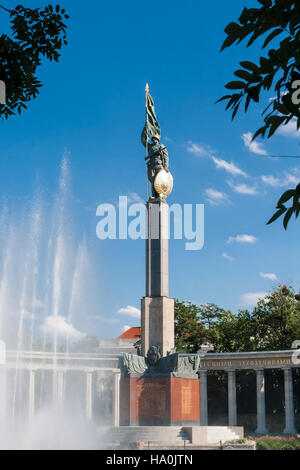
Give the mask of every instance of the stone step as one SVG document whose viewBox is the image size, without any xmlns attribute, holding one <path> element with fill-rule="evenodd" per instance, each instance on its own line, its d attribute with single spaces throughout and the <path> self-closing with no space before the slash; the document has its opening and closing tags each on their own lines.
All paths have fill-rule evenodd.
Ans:
<svg viewBox="0 0 300 470">
<path fill-rule="evenodd" d="M 184 443 L 184 441 L 190 442 L 187 432 L 180 427 L 163 427 L 149 426 L 147 427 L 142 426 L 138 427 L 127 427 L 111 428 L 106 431 L 101 433 L 101 437 L 107 441 L 114 442 L 159 442 L 163 442 Z"/>
<path fill-rule="evenodd" d="M 244 437 L 244 432 L 242 427 L 234 426 L 199 426 L 197 427 L 190 427 L 184 428 L 188 433 L 189 437 L 193 444 L 201 444 L 199 445 L 208 444 L 220 444 L 220 440 L 222 442 L 235 440 Z"/>
<path fill-rule="evenodd" d="M 145 446 L 150 445 L 160 445 L 167 446 L 172 444 L 182 446 L 191 444 L 189 429 L 184 427 L 137 426 L 133 427 L 129 426 L 123 426 L 116 428 L 98 428 L 98 433 L 102 442 L 113 444 L 122 445 L 137 442 L 144 442 Z M 221 440 L 222 442 L 235 440 L 243 437 L 243 433 L 242 428 L 221 426 L 206 426 L 208 427 L 203 427 L 204 431 L 203 439 L 197 440 L 196 443 L 207 445 L 219 445 Z M 197 426 L 195 430 L 197 433 Z"/>
<path fill-rule="evenodd" d="M 238 436 L 238 434 L 232 433 L 222 432 L 218 432 L 220 433 L 207 433 L 207 436 L 211 438 L 214 437 L 220 437 L 220 438 L 224 436 L 228 436 L 234 438 L 237 436 Z"/>
</svg>

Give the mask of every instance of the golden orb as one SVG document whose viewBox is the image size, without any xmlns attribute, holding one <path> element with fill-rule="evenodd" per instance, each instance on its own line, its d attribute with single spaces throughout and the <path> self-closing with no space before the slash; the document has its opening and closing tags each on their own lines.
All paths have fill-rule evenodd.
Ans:
<svg viewBox="0 0 300 470">
<path fill-rule="evenodd" d="M 154 181 L 154 186 L 155 190 L 161 198 L 164 198 L 168 196 L 171 192 L 173 188 L 173 178 L 169 170 L 161 169 L 157 174 Z"/>
</svg>

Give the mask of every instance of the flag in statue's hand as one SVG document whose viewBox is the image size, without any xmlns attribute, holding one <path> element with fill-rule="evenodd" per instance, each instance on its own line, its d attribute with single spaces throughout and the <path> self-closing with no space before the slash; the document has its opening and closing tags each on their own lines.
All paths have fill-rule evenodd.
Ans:
<svg viewBox="0 0 300 470">
<path fill-rule="evenodd" d="M 153 98 L 151 96 L 148 91 L 148 89 L 146 86 L 146 122 L 142 132 L 141 141 L 145 147 L 150 136 L 156 135 L 161 136 L 161 129 L 158 121 L 156 116 Z"/>
</svg>

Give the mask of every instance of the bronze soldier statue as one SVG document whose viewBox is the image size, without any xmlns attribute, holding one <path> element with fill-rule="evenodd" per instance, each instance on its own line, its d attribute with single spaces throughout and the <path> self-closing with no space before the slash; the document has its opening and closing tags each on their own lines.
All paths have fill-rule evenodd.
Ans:
<svg viewBox="0 0 300 470">
<path fill-rule="evenodd" d="M 148 148 L 148 154 L 145 158 L 147 162 L 147 171 L 148 179 L 151 183 L 152 187 L 152 198 L 160 198 L 154 187 L 154 181 L 156 176 L 158 172 L 162 169 L 168 170 L 169 160 L 167 148 L 160 141 L 160 136 L 157 134 L 152 135 L 151 140 L 153 142 L 148 142 L 147 146 L 147 131 L 145 127 L 142 133 L 142 142 L 145 147 Z"/>
</svg>

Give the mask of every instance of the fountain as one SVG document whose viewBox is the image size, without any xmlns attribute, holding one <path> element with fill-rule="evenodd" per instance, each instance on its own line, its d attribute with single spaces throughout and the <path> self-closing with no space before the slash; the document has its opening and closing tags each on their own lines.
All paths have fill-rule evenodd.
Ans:
<svg viewBox="0 0 300 470">
<path fill-rule="evenodd" d="M 96 424 L 86 419 L 85 374 L 80 368 L 70 370 L 72 342 L 81 340 L 86 334 L 74 326 L 84 301 L 84 294 L 81 290 L 82 280 L 91 274 L 91 265 L 87 248 L 84 240 L 76 243 L 72 234 L 72 225 L 70 205 L 70 168 L 68 157 L 64 155 L 61 164 L 58 190 L 51 208 L 44 202 L 42 191 L 38 188 L 29 209 L 27 207 L 10 209 L 7 204 L 3 207 L 0 219 L 0 340 L 5 341 L 10 367 L 0 364 L 0 447 L 4 449 L 58 449 L 99 448 L 99 442 L 96 436 Z M 99 371 L 94 386 L 99 388 L 99 383 L 108 381 Z"/>
</svg>

